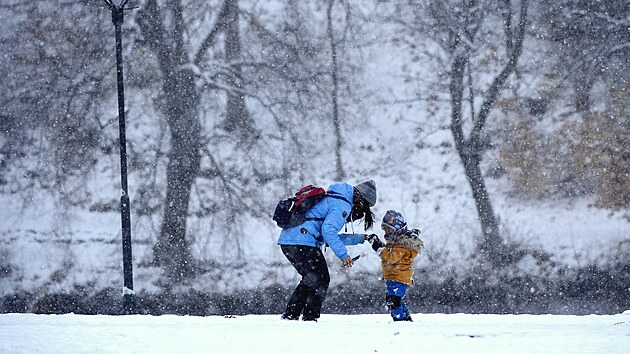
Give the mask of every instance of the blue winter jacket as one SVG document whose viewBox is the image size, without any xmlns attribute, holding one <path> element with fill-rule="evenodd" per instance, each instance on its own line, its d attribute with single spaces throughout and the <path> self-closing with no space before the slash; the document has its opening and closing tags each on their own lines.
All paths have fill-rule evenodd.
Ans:
<svg viewBox="0 0 630 354">
<path fill-rule="evenodd" d="M 320 247 L 326 244 L 330 247 L 338 258 L 342 260 L 348 257 L 349 255 L 345 245 L 356 245 L 364 242 L 364 234 L 339 234 L 339 232 L 346 223 L 346 219 L 351 212 L 353 197 L 353 186 L 346 183 L 334 183 L 328 188 L 327 193 L 339 195 L 345 199 L 340 199 L 328 196 L 324 198 L 308 210 L 306 218 L 324 218 L 324 221 L 314 220 L 307 220 L 302 224 L 295 227 L 283 229 L 277 242 L 280 245 L 300 245 Z"/>
</svg>

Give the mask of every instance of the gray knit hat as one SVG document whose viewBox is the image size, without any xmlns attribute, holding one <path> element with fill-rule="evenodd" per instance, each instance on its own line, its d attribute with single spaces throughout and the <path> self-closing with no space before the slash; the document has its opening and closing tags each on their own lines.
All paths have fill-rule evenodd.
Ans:
<svg viewBox="0 0 630 354">
<path fill-rule="evenodd" d="M 367 201 L 371 208 L 376 204 L 377 198 L 376 186 L 374 180 L 369 180 L 359 184 L 355 187 L 361 194 L 363 198 Z"/>
</svg>

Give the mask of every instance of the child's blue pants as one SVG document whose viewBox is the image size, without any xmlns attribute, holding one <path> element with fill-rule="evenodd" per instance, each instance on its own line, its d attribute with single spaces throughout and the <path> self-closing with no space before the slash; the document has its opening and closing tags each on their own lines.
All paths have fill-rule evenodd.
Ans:
<svg viewBox="0 0 630 354">
<path fill-rule="evenodd" d="M 389 299 L 393 297 L 398 297 L 400 300 L 399 304 L 397 303 L 393 306 L 390 307 L 390 314 L 394 320 L 403 320 L 409 317 L 409 312 L 408 308 L 402 299 L 403 299 L 409 286 L 406 284 L 392 280 L 386 280 L 386 287 L 388 298 Z"/>
</svg>

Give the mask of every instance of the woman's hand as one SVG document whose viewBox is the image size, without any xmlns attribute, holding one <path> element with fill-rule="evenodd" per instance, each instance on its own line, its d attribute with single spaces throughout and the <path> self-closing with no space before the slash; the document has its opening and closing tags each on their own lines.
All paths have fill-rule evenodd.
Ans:
<svg viewBox="0 0 630 354">
<path fill-rule="evenodd" d="M 352 257 L 349 256 L 342 260 L 342 267 L 348 267 L 348 268 L 352 267 L 354 262 L 353 263 Z"/>
</svg>

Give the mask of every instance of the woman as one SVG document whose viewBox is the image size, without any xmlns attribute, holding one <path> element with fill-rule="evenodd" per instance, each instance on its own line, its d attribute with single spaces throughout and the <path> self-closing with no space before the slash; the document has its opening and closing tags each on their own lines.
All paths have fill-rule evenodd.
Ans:
<svg viewBox="0 0 630 354">
<path fill-rule="evenodd" d="M 334 183 L 327 189 L 327 194 L 334 195 L 325 197 L 307 211 L 306 217 L 310 219 L 297 226 L 284 229 L 280 234 L 278 242 L 284 255 L 302 277 L 300 282 L 290 298 L 281 319 L 298 320 L 301 313 L 303 321 L 316 321 L 320 316 L 321 308 L 327 292 L 330 280 L 327 264 L 321 249 L 322 245 L 327 245 L 342 262 L 343 267 L 352 267 L 353 261 L 345 246 L 363 243 L 368 235 L 364 234 L 338 234 L 345 223 L 363 219 L 365 230 L 372 228 L 374 217 L 370 209 L 374 206 L 377 198 L 375 182 L 371 180 L 361 183 L 354 187 L 346 183 Z"/>
</svg>

